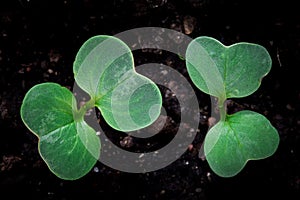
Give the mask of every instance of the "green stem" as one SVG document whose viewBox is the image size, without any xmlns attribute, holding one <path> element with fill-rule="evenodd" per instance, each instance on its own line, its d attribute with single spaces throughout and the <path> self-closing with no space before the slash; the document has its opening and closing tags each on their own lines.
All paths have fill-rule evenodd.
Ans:
<svg viewBox="0 0 300 200">
<path fill-rule="evenodd" d="M 75 111 L 74 115 L 74 119 L 75 121 L 79 121 L 83 120 L 84 116 L 87 111 L 95 106 L 95 102 L 94 99 L 90 99 L 90 100 L 86 102 L 83 106 L 81 106 L 79 110 Z"/>
<path fill-rule="evenodd" d="M 218 102 L 218 106 L 220 114 L 220 121 L 225 121 L 226 119 L 227 112 L 226 111 L 226 103 L 225 99 L 219 99 Z"/>
</svg>

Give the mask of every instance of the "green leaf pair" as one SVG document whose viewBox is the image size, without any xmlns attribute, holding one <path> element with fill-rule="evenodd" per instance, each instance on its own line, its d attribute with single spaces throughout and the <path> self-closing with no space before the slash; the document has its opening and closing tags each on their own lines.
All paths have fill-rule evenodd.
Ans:
<svg viewBox="0 0 300 200">
<path fill-rule="evenodd" d="M 153 122 L 159 116 L 162 103 L 161 95 L 157 86 L 149 79 L 135 72 L 132 53 L 128 46 L 120 40 L 114 37 L 108 36 L 97 36 L 89 39 L 80 49 L 76 57 L 73 68 L 75 79 L 80 88 L 90 95 L 90 100 L 78 110 L 75 97 L 69 90 L 54 83 L 43 83 L 35 86 L 29 90 L 24 99 L 21 109 L 21 117 L 26 126 L 39 137 L 39 152 L 51 171 L 59 177 L 63 179 L 73 180 L 81 177 L 88 173 L 95 164 L 100 155 L 100 140 L 95 130 L 88 125 L 84 120 L 84 116 L 87 110 L 96 107 L 100 110 L 106 122 L 112 127 L 118 130 L 125 131 L 133 131 L 147 126 Z"/>
<path fill-rule="evenodd" d="M 127 45 L 115 37 L 102 35 L 90 38 L 80 49 L 76 57 L 73 67 L 74 77 L 79 87 L 90 95 L 90 100 L 84 105 L 78 109 L 75 97 L 69 90 L 55 83 L 42 83 L 31 88 L 25 96 L 21 109 L 21 117 L 26 126 L 39 138 L 39 151 L 42 157 L 52 172 L 62 179 L 75 180 L 87 174 L 97 161 L 100 155 L 101 142 L 94 129 L 89 126 L 84 120 L 85 112 L 94 107 L 98 108 L 108 124 L 115 129 L 123 131 L 129 131 L 141 129 L 151 124 L 158 118 L 162 104 L 162 98 L 158 87 L 149 79 L 135 72 L 133 58 L 131 51 Z M 243 111 L 227 116 L 225 102 L 226 98 L 244 97 L 249 95 L 257 90 L 263 77 L 271 70 L 271 59 L 268 53 L 262 46 L 248 43 L 240 43 L 227 47 L 216 40 L 208 37 L 199 37 L 192 41 L 187 48 L 186 57 L 186 63 L 189 75 L 196 86 L 204 92 L 218 98 L 221 120 L 208 131 L 204 145 L 204 151 L 209 164 L 214 172 L 223 177 L 235 176 L 244 166 L 248 160 L 261 159 L 273 154 L 278 146 L 279 140 L 277 131 L 263 115 L 250 111 Z"/>
<path fill-rule="evenodd" d="M 239 43 L 229 46 L 225 46 L 215 39 L 208 37 L 198 37 L 189 44 L 186 54 L 186 63 L 189 74 L 194 84 L 202 91 L 218 98 L 218 104 L 220 112 L 220 121 L 210 129 L 206 136 L 204 143 L 204 152 L 208 162 L 213 171 L 217 174 L 224 177 L 230 177 L 235 175 L 240 172 L 248 160 L 255 160 L 265 158 L 273 154 L 277 148 L 279 143 L 279 137 L 277 131 L 263 115 L 250 111 L 241 111 L 231 115 L 227 115 L 225 101 L 228 98 L 235 98 L 248 96 L 257 90 L 260 85 L 262 78 L 270 71 L 272 62 L 270 57 L 266 49 L 260 45 L 248 43 Z"/>
</svg>

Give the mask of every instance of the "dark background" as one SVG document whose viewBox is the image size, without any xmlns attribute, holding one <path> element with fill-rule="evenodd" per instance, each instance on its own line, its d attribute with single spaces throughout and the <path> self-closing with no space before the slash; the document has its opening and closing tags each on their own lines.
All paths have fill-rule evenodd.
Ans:
<svg viewBox="0 0 300 200">
<path fill-rule="evenodd" d="M 251 198 L 265 197 L 269 198 L 282 196 L 286 199 L 300 199 L 300 132 L 299 103 L 300 97 L 298 71 L 300 64 L 300 16 L 295 1 L 282 1 L 194 0 L 112 0 L 108 1 L 86 0 L 0 0 L 0 107 L 1 111 L 0 122 L 1 133 L 0 146 L 0 199 L 5 196 L 12 197 L 20 195 L 24 198 L 39 199 L 72 199 L 80 196 L 106 199 L 116 197 L 128 199 L 182 199 Z M 201 112 L 200 132 L 193 143 L 193 148 L 169 166 L 158 171 L 142 174 L 131 174 L 117 171 L 98 163 L 92 171 L 84 177 L 75 181 L 64 181 L 52 174 L 40 157 L 37 150 L 37 139 L 23 124 L 19 115 L 20 106 L 25 93 L 35 84 L 51 81 L 71 88 L 73 84 L 72 65 L 76 54 L 81 45 L 91 36 L 104 34 L 113 35 L 129 29 L 149 26 L 169 28 L 183 32 L 193 38 L 204 35 L 214 37 L 227 45 L 242 41 L 260 44 L 267 48 L 273 60 L 272 70 L 264 79 L 259 90 L 249 97 L 232 100 L 230 106 L 231 110 L 248 109 L 264 114 L 276 128 L 280 135 L 280 145 L 275 154 L 267 159 L 249 162 L 240 174 L 232 178 L 220 178 L 212 172 L 206 162 L 198 158 L 198 151 L 206 132 L 210 109 L 209 97 L 197 90 Z M 187 76 L 184 66 L 174 55 L 163 55 L 164 62 Z M 137 63 L 153 61 L 158 56 L 150 53 L 147 58 L 135 56 Z M 171 106 L 175 102 L 165 100 L 165 106 Z M 183 24 L 190 25 L 186 29 Z"/>
</svg>

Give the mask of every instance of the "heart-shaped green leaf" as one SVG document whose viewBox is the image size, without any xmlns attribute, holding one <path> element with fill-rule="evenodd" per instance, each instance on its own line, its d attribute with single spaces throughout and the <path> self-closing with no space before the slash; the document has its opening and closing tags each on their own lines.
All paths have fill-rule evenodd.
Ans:
<svg viewBox="0 0 300 200">
<path fill-rule="evenodd" d="M 204 150 L 207 160 L 210 166 L 215 173 L 221 176 L 226 177 L 234 176 L 235 175 L 242 170 L 248 160 L 254 160 L 266 158 L 274 153 L 278 146 L 279 142 L 279 137 L 277 131 L 263 115 L 250 111 L 241 111 L 232 115 L 228 115 L 225 121 L 221 121 L 209 130 L 205 139 Z"/>
<path fill-rule="evenodd" d="M 91 96 L 94 100 L 96 105 L 100 110 L 104 118 L 109 125 L 118 130 L 125 131 L 130 131 L 139 129 L 147 126 L 156 120 L 160 113 L 162 102 L 160 91 L 156 85 L 149 79 L 137 73 L 134 69 L 133 57 L 130 48 L 123 42 L 117 38 L 111 36 L 99 35 L 91 38 L 84 43 L 77 54 L 73 69 L 77 84 Z"/>
<path fill-rule="evenodd" d="M 80 178 L 90 171 L 97 161 L 100 153 L 100 141 L 94 130 L 83 121 L 74 121 L 73 113 L 77 111 L 76 102 L 73 95 L 69 90 L 54 83 L 44 83 L 35 86 L 29 90 L 24 98 L 21 109 L 21 117 L 24 123 L 32 132 L 38 136 L 39 140 L 39 151 L 42 157 L 47 164 L 50 170 L 60 178 L 72 180 Z"/>
<path fill-rule="evenodd" d="M 195 39 L 188 46 L 186 54 L 186 63 L 189 74 L 194 84 L 201 90 L 206 93 L 223 99 L 235 97 L 244 97 L 249 95 L 256 91 L 260 85 L 262 78 L 270 71 L 272 62 L 270 56 L 265 48 L 256 44 L 242 42 L 229 46 L 225 46 L 215 39 L 209 37 L 203 36 Z"/>
</svg>

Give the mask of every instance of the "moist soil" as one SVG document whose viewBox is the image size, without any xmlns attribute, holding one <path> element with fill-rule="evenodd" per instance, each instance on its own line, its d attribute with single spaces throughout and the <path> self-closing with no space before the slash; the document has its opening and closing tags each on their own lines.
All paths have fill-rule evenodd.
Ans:
<svg viewBox="0 0 300 200">
<path fill-rule="evenodd" d="M 273 198 L 281 196 L 285 199 L 300 199 L 300 131 L 299 104 L 300 96 L 298 70 L 300 63 L 300 15 L 294 2 L 282 1 L 272 1 L 268 3 L 260 1 L 186 0 L 179 1 L 171 0 L 115 0 L 111 1 L 81 0 L 10 0 L 0 2 L 0 121 L 1 132 L 0 147 L 0 199 L 18 197 L 33 199 L 68 199 L 92 197 L 106 199 L 120 198 L 125 199 L 181 199 L 186 200 L 228 198 L 257 198 L 264 197 Z M 203 157 L 199 156 L 199 151 L 207 132 L 211 111 L 210 97 L 194 87 L 199 102 L 200 114 L 200 122 L 193 142 L 182 156 L 167 167 L 153 172 L 141 173 L 129 173 L 116 170 L 98 162 L 87 175 L 78 180 L 68 181 L 60 179 L 50 172 L 38 153 L 38 138 L 27 129 L 20 119 L 20 107 L 25 94 L 34 85 L 45 82 L 55 82 L 72 89 L 74 82 L 72 66 L 76 54 L 81 45 L 89 38 L 96 35 L 112 35 L 135 28 L 152 26 L 178 30 L 192 38 L 204 35 L 214 37 L 226 45 L 230 45 L 237 42 L 250 42 L 262 45 L 269 51 L 273 62 L 271 71 L 263 80 L 259 89 L 250 96 L 239 99 L 229 99 L 228 104 L 229 113 L 241 110 L 252 110 L 265 115 L 279 132 L 280 142 L 278 149 L 272 156 L 262 160 L 248 162 L 245 168 L 233 178 L 223 178 L 214 174 Z M 149 139 L 139 139 L 111 129 L 99 115 L 100 125 L 114 144 L 129 151 L 144 152 L 153 151 L 162 147 L 170 142 L 176 133 L 180 122 L 180 107 L 175 95 L 166 88 L 160 86 L 163 97 L 163 104 L 167 112 L 167 118 L 163 130 L 156 136 Z M 168 52 L 147 50 L 133 52 L 136 65 L 153 62 L 165 64 L 175 69 L 190 81 L 183 60 L 177 55 Z"/>
</svg>

